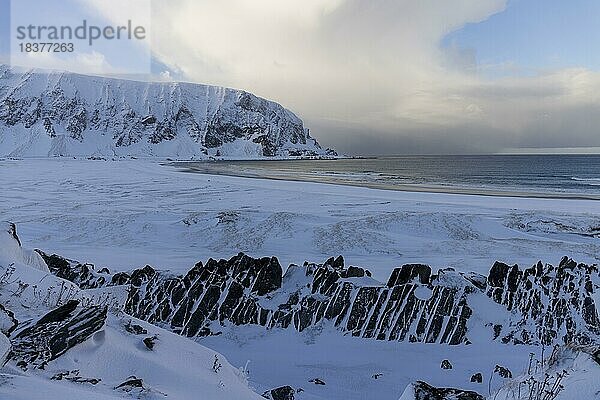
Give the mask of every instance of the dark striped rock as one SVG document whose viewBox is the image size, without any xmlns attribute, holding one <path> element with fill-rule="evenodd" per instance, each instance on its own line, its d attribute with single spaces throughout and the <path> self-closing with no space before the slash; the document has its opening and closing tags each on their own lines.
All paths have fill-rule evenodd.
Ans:
<svg viewBox="0 0 600 400">
<path fill-rule="evenodd" d="M 102 328 L 107 316 L 107 308 L 98 306 L 81 308 L 77 300 L 71 300 L 63 305 L 47 313 L 32 325 L 18 332 L 11 341 L 12 345 L 11 358 L 16 361 L 18 366 L 24 369 L 31 367 L 43 368 L 50 361 L 55 359 L 63 354 L 69 349 L 86 340 L 94 333 Z"/>
<path fill-rule="evenodd" d="M 209 260 L 206 264 L 198 263 L 184 275 L 176 275 L 154 270 L 150 265 L 137 270 L 110 275 L 107 271 L 96 272 L 92 267 L 86 269 L 74 262 L 60 266 L 56 258 L 45 258 L 52 271 L 84 287 L 130 285 L 125 311 L 130 315 L 164 327 L 189 337 L 219 334 L 225 325 L 258 325 L 268 328 L 288 328 L 300 331 L 322 324 L 330 324 L 343 333 L 358 337 L 381 340 L 452 344 L 469 344 L 468 324 L 475 307 L 481 307 L 484 314 L 490 305 L 484 302 L 497 302 L 505 312 L 502 316 L 485 315 L 491 319 L 485 326 L 495 338 L 506 343 L 548 344 L 590 343 L 600 334 L 600 323 L 594 299 L 600 281 L 597 266 L 576 263 L 565 257 L 557 267 L 540 263 L 526 269 L 495 262 L 487 276 L 474 273 L 460 273 L 448 268 L 434 274 L 428 265 L 408 264 L 393 270 L 386 284 L 373 280 L 367 269 L 344 265 L 343 257 L 331 258 L 322 264 L 291 265 L 284 274 L 276 257 L 255 259 L 241 253 L 228 260 Z"/>
<path fill-rule="evenodd" d="M 342 331 L 349 332 L 354 336 L 384 340 L 458 344 L 466 342 L 466 323 L 472 311 L 467 304 L 467 294 L 477 289 L 467 281 L 460 287 L 446 287 L 439 284 L 437 276 L 432 276 L 429 269 L 416 269 L 412 266 L 401 267 L 394 271 L 397 282 L 385 285 L 368 278 L 369 272 L 361 268 L 345 268 L 343 258 L 329 259 L 323 264 L 306 264 L 302 267 L 291 265 L 285 276 L 276 258 L 253 259 L 242 253 L 229 260 L 209 260 L 206 265 L 198 264 L 184 276 L 168 276 L 158 273 L 147 275 L 141 280 L 131 281 L 132 286 L 126 305 L 126 313 L 153 323 L 169 324 L 172 330 L 187 336 L 198 336 L 214 333 L 225 323 L 237 325 L 253 324 L 268 327 L 293 328 L 298 331 L 328 321 Z M 429 299 L 421 299 L 414 293 L 419 286 L 427 287 L 433 293 Z M 419 277 L 415 282 L 412 278 L 415 274 Z M 369 279 L 366 285 L 360 279 Z M 282 301 L 273 303 L 274 298 Z"/>
<path fill-rule="evenodd" d="M 267 311 L 258 305 L 258 299 L 281 287 L 282 271 L 276 258 L 255 259 L 241 254 L 229 260 L 209 260 L 206 265 L 199 263 L 184 276 L 165 276 L 159 273 L 147 273 L 138 274 L 139 270 L 132 273 L 130 283 L 132 287 L 126 304 L 126 312 L 133 316 L 140 317 L 152 323 L 169 323 L 174 331 L 190 337 L 207 334 L 207 324 L 212 321 L 224 322 L 229 321 L 237 325 L 266 323 L 263 317 Z"/>
<path fill-rule="evenodd" d="M 509 266 L 497 261 L 491 269 L 488 278 L 487 294 L 493 301 L 504 306 L 517 317 L 510 325 L 502 330 L 501 338 L 502 342 L 527 343 L 541 343 L 547 345 L 557 342 L 564 343 L 590 343 L 594 336 L 600 334 L 600 322 L 593 295 L 597 291 L 598 269 L 595 265 L 578 264 L 565 256 L 557 267 L 539 262 L 532 267 L 522 270 L 517 265 Z"/>
<path fill-rule="evenodd" d="M 55 254 L 49 255 L 38 249 L 34 250 L 44 259 L 51 273 L 59 277 L 70 281 L 76 284 L 82 289 L 88 289 L 102 287 L 107 283 L 107 276 L 110 278 L 108 269 L 103 269 L 97 273 L 93 264 L 82 264 L 75 261 L 64 258 Z"/>
</svg>

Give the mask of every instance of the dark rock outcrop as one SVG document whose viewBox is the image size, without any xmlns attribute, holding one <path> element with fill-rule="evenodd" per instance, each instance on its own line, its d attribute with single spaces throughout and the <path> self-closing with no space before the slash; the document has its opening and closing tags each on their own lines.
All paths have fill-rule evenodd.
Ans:
<svg viewBox="0 0 600 400">
<path fill-rule="evenodd" d="M 21 242 L 17 234 L 16 227 L 17 226 L 13 223 L 8 223 L 7 225 L 8 229 L 8 233 L 16 240 L 19 246 L 21 246 Z"/>
<path fill-rule="evenodd" d="M 169 323 L 174 331 L 189 337 L 208 334 L 207 325 L 214 321 L 222 322 L 229 321 L 237 325 L 250 324 L 258 324 L 265 325 L 268 310 L 262 308 L 258 303 L 259 298 L 269 294 L 281 287 L 282 271 L 276 258 L 255 259 L 241 254 L 229 260 L 209 260 L 206 265 L 199 263 L 184 276 L 173 277 L 150 271 L 134 270 L 129 280 L 131 287 L 126 304 L 126 312 L 133 316 L 155 323 Z"/>
<path fill-rule="evenodd" d="M 483 379 L 482 374 L 480 373 L 476 373 L 472 375 L 470 379 L 470 382 L 475 383 L 482 383 Z"/>
<path fill-rule="evenodd" d="M 11 334 L 18 326 L 19 322 L 15 317 L 14 313 L 3 305 L 0 303 L 0 332 L 1 332 L 9 338 Z"/>
<path fill-rule="evenodd" d="M 156 342 L 157 337 L 155 336 L 151 336 L 153 337 L 147 337 L 143 339 L 143 342 L 147 349 L 152 350 L 153 350 Z"/>
<path fill-rule="evenodd" d="M 82 264 L 75 261 L 64 258 L 55 254 L 49 255 L 38 249 L 34 250 L 44 259 L 51 273 L 59 277 L 70 281 L 76 284 L 82 289 L 88 289 L 101 287 L 105 285 L 107 281 L 107 277 L 110 277 L 109 271 L 105 268 L 100 272 L 96 272 L 93 264 Z"/>
<path fill-rule="evenodd" d="M 453 367 L 449 360 L 445 359 L 441 362 L 440 368 L 443 369 L 448 370 L 453 368 Z"/>
<path fill-rule="evenodd" d="M 115 387 L 116 390 L 121 390 L 126 392 L 130 392 L 135 389 L 142 390 L 146 389 L 145 388 L 143 381 L 144 380 L 135 376 L 130 376 L 123 382 Z"/>
<path fill-rule="evenodd" d="M 281 267 L 276 258 L 253 259 L 241 253 L 229 260 L 209 260 L 206 265 L 198 264 L 184 276 L 164 276 L 160 273 L 142 274 L 143 278 L 133 279 L 134 272 L 128 281 L 132 286 L 126 305 L 126 312 L 133 316 L 155 323 L 169 323 L 172 330 L 187 336 L 205 335 L 218 330 L 219 325 L 228 322 L 238 325 L 253 324 L 268 327 L 294 328 L 299 331 L 328 320 L 341 330 L 349 332 L 354 336 L 384 340 L 458 344 L 466 341 L 466 322 L 471 314 L 466 295 L 476 289 L 468 283 L 462 287 L 447 287 L 439 285 L 426 269 L 420 270 L 411 265 L 397 269 L 395 282 L 386 286 L 372 281 L 372 285 L 363 286 L 351 279 L 369 275 L 363 268 L 345 268 L 343 258 L 329 259 L 323 264 L 306 264 L 302 267 L 292 265 L 283 279 Z M 432 288 L 432 296 L 427 300 L 419 299 L 414 292 L 421 285 Z M 276 293 L 285 295 L 286 300 L 281 304 L 268 307 L 264 305 Z M 294 288 L 282 287 L 282 281 L 301 280 L 303 286 Z M 420 277 L 417 283 L 409 279 L 414 273 Z"/>
<path fill-rule="evenodd" d="M 125 324 L 125 330 L 130 333 L 137 335 L 146 334 L 148 333 L 146 329 L 141 326 L 137 324 L 132 324 L 131 319 L 126 326 Z"/>
<path fill-rule="evenodd" d="M 273 389 L 269 390 L 262 394 L 262 397 L 272 400 L 294 400 L 295 396 L 296 390 L 289 386 L 283 386 Z"/>
<path fill-rule="evenodd" d="M 414 396 L 415 400 L 484 400 L 485 398 L 481 395 L 473 391 L 471 391 L 453 388 L 442 388 L 434 387 L 422 381 L 417 381 L 412 386 L 414 390 Z"/>
<path fill-rule="evenodd" d="M 107 308 L 98 306 L 83 308 L 79 307 L 79 301 L 71 300 L 63 305 L 47 313 L 34 324 L 19 331 L 11 341 L 12 347 L 11 358 L 15 360 L 19 366 L 25 369 L 31 366 L 42 368 L 50 361 L 55 359 L 77 344 L 81 343 L 103 327 L 107 316 Z"/>
<path fill-rule="evenodd" d="M 322 264 L 306 263 L 302 266 L 290 265 L 284 276 L 276 257 L 255 259 L 242 253 L 228 260 L 209 260 L 206 264 L 198 263 L 184 275 L 176 276 L 155 270 L 149 266 L 129 272 L 113 274 L 96 272 L 92 266 L 45 255 L 40 252 L 54 273 L 72 281 L 84 288 L 117 285 L 130 285 L 125 311 L 132 316 L 170 328 L 175 332 L 189 337 L 219 334 L 223 325 L 259 325 L 268 328 L 292 328 L 299 331 L 324 323 L 330 323 L 339 330 L 353 336 L 383 340 L 455 344 L 469 344 L 467 324 L 473 312 L 472 295 L 478 294 L 478 301 L 486 297 L 504 307 L 508 323 L 489 323 L 494 338 L 507 343 L 588 343 L 600 334 L 600 322 L 594 299 L 600 280 L 597 266 L 576 263 L 565 257 L 557 267 L 539 263 L 525 270 L 498 262 L 493 265 L 487 277 L 476 273 L 459 273 L 450 268 L 439 270 L 435 275 L 428 265 L 410 264 L 394 269 L 386 285 L 371 279 L 369 270 L 358 267 L 345 267 L 343 257 L 331 258 Z"/>
<path fill-rule="evenodd" d="M 494 369 L 494 373 L 496 373 L 501 377 L 506 379 L 511 378 L 513 377 L 512 373 L 508 368 L 498 365 L 496 365 Z"/>
<path fill-rule="evenodd" d="M 388 281 L 388 287 L 392 287 L 398 285 L 403 285 L 414 281 L 423 284 L 428 284 L 430 280 L 431 276 L 431 269 L 429 266 L 420 264 L 409 264 L 403 266 L 400 268 L 395 268 L 392 273 Z"/>
<path fill-rule="evenodd" d="M 557 267 L 539 262 L 532 267 L 522 270 L 516 265 L 510 266 L 496 261 L 490 271 L 486 293 L 495 302 L 504 306 L 519 317 L 509 326 L 503 328 L 501 338 L 502 342 L 527 343 L 541 343 L 547 345 L 557 342 L 568 344 L 573 342 L 590 343 L 592 336 L 600 334 L 600 321 L 593 295 L 598 289 L 594 281 L 598 276 L 598 268 L 594 265 L 578 264 L 565 256 Z"/>
<path fill-rule="evenodd" d="M 92 378 L 80 377 L 80 370 L 73 370 L 71 371 L 67 371 L 59 372 L 55 374 L 51 377 L 51 380 L 65 380 L 70 381 L 76 383 L 88 383 L 94 385 L 98 384 L 102 380 L 98 378 Z"/>
</svg>

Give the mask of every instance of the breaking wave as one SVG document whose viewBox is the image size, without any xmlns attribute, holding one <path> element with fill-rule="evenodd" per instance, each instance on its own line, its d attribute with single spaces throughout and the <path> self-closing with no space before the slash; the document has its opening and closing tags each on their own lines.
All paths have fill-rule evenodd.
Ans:
<svg viewBox="0 0 600 400">
<path fill-rule="evenodd" d="M 571 181 L 572 180 L 576 181 L 583 185 L 596 186 L 600 186 L 600 178 L 585 178 L 575 177 L 571 177 Z"/>
</svg>

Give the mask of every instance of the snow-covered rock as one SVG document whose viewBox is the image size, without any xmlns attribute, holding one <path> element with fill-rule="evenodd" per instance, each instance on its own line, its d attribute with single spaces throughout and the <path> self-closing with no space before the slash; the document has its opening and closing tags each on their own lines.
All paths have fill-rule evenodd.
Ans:
<svg viewBox="0 0 600 400">
<path fill-rule="evenodd" d="M 0 332 L 0 366 L 5 364 L 11 350 L 11 343 L 7 336 L 4 333 Z"/>
<path fill-rule="evenodd" d="M 276 258 L 254 259 L 242 253 L 229 260 L 209 260 L 205 265 L 199 263 L 183 277 L 162 276 L 158 271 L 145 279 L 132 282 L 125 310 L 132 315 L 155 323 L 169 323 L 173 330 L 187 336 L 203 336 L 219 332 L 219 324 L 228 321 L 236 325 L 256 324 L 271 328 L 278 327 L 285 328 L 292 327 L 300 332 L 329 320 L 341 330 L 360 337 L 402 341 L 458 344 L 466 341 L 466 323 L 471 313 L 466 300 L 467 294 L 475 289 L 471 286 L 457 288 L 432 285 L 433 293 L 428 300 L 421 300 L 413 293 L 422 283 L 409 283 L 401 280 L 383 285 L 369 278 L 363 268 L 346 268 L 342 257 L 328 259 L 324 264 L 306 264 L 303 269 L 309 285 L 298 290 L 293 279 L 282 278 L 282 269 Z M 284 301 L 276 306 L 267 300 L 276 297 Z M 422 279 L 430 286 L 431 275 L 423 275 Z M 291 273 L 296 275 L 297 269 L 292 268 Z M 284 280 L 288 285 L 282 286 Z"/>
<path fill-rule="evenodd" d="M 564 256 L 558 266 L 540 263 L 522 270 L 516 265 L 511 266 L 498 262 L 493 265 L 488 276 L 487 295 L 496 302 L 505 306 L 508 311 L 515 312 L 518 317 L 510 325 L 504 328 L 501 337 L 503 342 L 552 344 L 556 342 L 563 343 L 590 343 L 595 336 L 600 335 L 600 320 L 596 301 L 598 297 L 600 278 L 597 266 L 578 263 Z"/>
<path fill-rule="evenodd" d="M 10 310 L 5 307 L 4 305 L 0 304 L 0 332 L 7 336 L 10 336 L 12 332 L 16 329 L 18 325 L 18 321 L 15 317 L 14 313 Z"/>
<path fill-rule="evenodd" d="M 404 400 L 441 399 L 481 399 L 481 382 L 491 387 L 492 399 L 498 389 L 502 398 L 526 385 L 519 372 L 528 366 L 502 362 L 499 353 L 490 353 L 497 368 L 486 369 L 483 362 L 468 363 L 458 355 L 475 347 L 474 353 L 488 346 L 506 346 L 506 352 L 523 352 L 534 346 L 513 346 L 515 333 L 527 332 L 529 345 L 543 344 L 548 337 L 556 347 L 547 346 L 546 356 L 554 349 L 565 348 L 565 354 L 553 350 L 549 360 L 531 373 L 541 383 L 546 372 L 556 375 L 565 369 L 570 373 L 562 377 L 565 388 L 557 399 L 572 399 L 568 393 L 582 393 L 591 396 L 598 391 L 598 340 L 595 322 L 598 279 L 597 267 L 563 259 L 558 266 L 538 264 L 526 270 L 496 262 L 487 276 L 445 268 L 434 273 L 428 265 L 408 264 L 393 270 L 385 284 L 374 280 L 365 268 L 345 266 L 342 256 L 317 264 L 293 265 L 284 273 L 276 257 L 252 258 L 242 253 L 228 260 L 212 260 L 197 264 L 183 276 L 147 267 L 115 273 L 39 251 L 52 274 L 15 262 L 13 278 L 0 286 L 0 303 L 7 306 L 23 324 L 10 335 L 14 355 L 0 374 L 1 379 L 9 379 L 11 385 L 0 385 L 0 398 L 43 398 L 27 390 L 29 386 L 44 387 L 44 394 L 60 398 L 116 398 L 142 396 L 149 398 L 193 398 L 199 394 L 208 399 L 232 398 L 259 399 L 246 384 L 247 368 L 235 370 L 222 355 L 185 338 L 207 335 L 205 342 L 243 337 L 244 344 L 278 335 L 301 336 L 310 340 L 320 332 L 331 340 L 357 341 L 355 349 L 366 347 L 363 357 L 379 346 L 415 346 L 418 357 L 438 358 L 431 371 L 415 377 L 394 389 L 394 397 Z M 310 373 L 304 379 L 320 376 L 328 385 L 305 388 L 297 376 L 280 374 L 259 389 L 266 397 L 286 399 L 308 397 L 323 390 L 322 399 L 341 387 L 334 375 L 318 376 L 308 360 Z M 22 332 L 40 332 L 26 337 L 25 345 L 57 335 L 46 325 L 55 319 L 49 317 L 68 305 L 72 308 L 56 326 L 68 325 L 78 339 L 54 358 L 51 350 L 39 355 L 41 363 L 31 359 L 31 349 L 44 346 L 23 346 Z M 97 304 L 106 293 L 124 292 L 126 316 L 106 311 L 104 325 L 83 322 L 99 321 Z M 383 386 L 392 369 L 378 375 L 379 367 L 366 378 Z M 24 358 L 29 366 L 44 366 L 44 372 L 34 368 L 13 372 Z M 452 360 L 453 369 L 438 369 L 441 360 Z M 70 291 L 63 298 L 54 291 L 62 286 Z M 73 301 L 68 298 L 86 305 L 72 309 Z M 358 336 L 377 340 L 360 340 L 345 336 Z M 6 330 L 8 318 L 3 318 L 1 329 Z M 570 300 L 568 308 L 561 303 L 562 298 Z M 79 315 L 90 316 L 71 324 Z M 365 360 L 356 355 L 356 362 L 363 364 Z M 5 234 L 16 240 L 8 228 Z M 357 379 L 364 379 L 352 367 Z M 62 307 L 51 306 L 61 300 Z M 76 335 L 80 327 L 84 335 Z"/>
<path fill-rule="evenodd" d="M 482 336 L 505 343 L 544 345 L 593 342 L 600 336 L 600 325 L 596 303 L 600 279 L 596 265 L 579 264 L 565 257 L 557 267 L 540 263 L 524 270 L 498 262 L 493 265 L 487 277 L 472 273 L 458 273 L 451 268 L 441 269 L 434 275 L 428 265 L 408 264 L 393 270 L 386 285 L 370 278 L 370 271 L 357 267 L 345 267 L 343 257 L 331 258 L 322 264 L 291 265 L 284 275 L 276 257 L 255 259 L 241 253 L 228 260 L 209 260 L 206 264 L 198 263 L 182 277 L 158 271 L 149 266 L 126 273 L 122 272 L 113 275 L 95 272 L 92 266 L 69 264 L 59 256 L 43 256 L 53 272 L 84 287 L 105 287 L 129 285 L 125 311 L 135 317 L 170 327 L 173 331 L 189 337 L 218 334 L 226 322 L 236 325 L 259 325 L 268 328 L 293 328 L 299 332 L 329 321 L 339 330 L 352 336 L 382 340 L 448 344 L 468 344 Z"/>
<path fill-rule="evenodd" d="M 76 345 L 85 341 L 104 326 L 107 315 L 107 306 L 94 306 L 79 308 L 80 301 L 70 300 L 45 314 L 34 324 L 18 332 L 13 340 L 12 358 L 16 361 L 17 365 L 25 370 L 32 366 L 44 368 L 48 362 L 57 358 Z"/>
<path fill-rule="evenodd" d="M 263 397 L 270 400 L 294 400 L 296 391 L 295 389 L 288 385 L 272 389 L 262 394 L 262 398 Z"/>
<path fill-rule="evenodd" d="M 40 255 L 34 251 L 25 249 L 22 247 L 21 242 L 17 234 L 16 227 L 13 223 L 0 221 L 0 265 L 7 265 L 11 263 L 20 263 L 26 265 L 44 272 L 49 272 L 49 269 Z"/>
<path fill-rule="evenodd" d="M 22 70 L 0 65 L 0 155 L 16 157 L 42 156 L 150 156 L 188 158 L 206 158 L 210 156 L 229 158 L 254 158 L 334 155 L 332 151 L 322 149 L 297 116 L 277 103 L 260 98 L 244 91 L 189 83 L 139 82 L 61 72 L 50 72 L 39 70 Z"/>
<path fill-rule="evenodd" d="M 468 295 L 479 290 L 466 279 L 463 285 L 440 285 L 428 266 L 408 265 L 395 269 L 387 285 L 382 284 L 370 278 L 370 272 L 359 267 L 345 267 L 343 257 L 331 258 L 323 264 L 306 264 L 302 267 L 292 265 L 282 277 L 282 268 L 275 257 L 255 259 L 242 253 L 228 260 L 209 260 L 206 264 L 198 263 L 183 277 L 157 271 L 148 266 L 128 273 L 117 273 L 109 280 L 102 276 L 97 279 L 86 277 L 85 286 L 101 281 L 109 285 L 130 285 L 125 311 L 132 316 L 162 325 L 169 325 L 173 331 L 189 337 L 213 335 L 219 332 L 220 324 L 228 322 L 238 325 L 259 325 L 269 328 L 279 327 L 284 328 L 292 327 L 299 332 L 329 320 L 340 330 L 358 337 L 416 342 L 458 344 L 467 342 L 467 323 L 472 311 L 468 304 Z M 44 256 L 52 270 L 59 270 L 54 266 L 64 264 L 57 256 Z M 420 298 L 418 292 L 427 291 L 427 298 Z"/>
<path fill-rule="evenodd" d="M 417 381 L 406 388 L 399 400 L 486 400 L 483 396 L 475 392 L 471 391 L 453 388 L 441 388 L 432 386 L 423 381 Z"/>
<path fill-rule="evenodd" d="M 111 302 L 112 291 L 126 286 L 98 288 L 83 290 L 73 283 L 42 270 L 34 260 L 42 255 L 22 249 L 14 225 L 6 224 L 0 232 L 0 360 L 0 398 L 16 400 L 55 399 L 111 399 L 134 398 L 161 399 L 166 397 L 185 400 L 199 398 L 210 400 L 230 399 L 257 400 L 262 398 L 248 387 L 246 374 L 230 365 L 222 355 L 179 335 L 123 315 L 119 305 Z M 150 336 L 155 344 L 151 352 L 143 343 Z M 145 276 L 140 271 L 133 279 L 141 279 Z M 135 384 L 139 378 L 140 385 Z"/>
</svg>

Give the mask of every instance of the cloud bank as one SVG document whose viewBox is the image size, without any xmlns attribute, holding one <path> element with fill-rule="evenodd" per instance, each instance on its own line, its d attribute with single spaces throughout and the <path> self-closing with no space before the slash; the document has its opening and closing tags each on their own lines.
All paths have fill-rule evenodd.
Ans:
<svg viewBox="0 0 600 400">
<path fill-rule="evenodd" d="M 353 154 L 453 153 L 496 152 L 507 148 L 600 146 L 600 135 L 595 131 L 600 124 L 600 74 L 581 68 L 539 72 L 536 76 L 510 76 L 494 79 L 486 78 L 481 72 L 488 66 L 476 65 L 476 54 L 467 49 L 443 48 L 439 45 L 447 34 L 469 23 L 477 23 L 505 9 L 506 0 L 219 0 L 171 0 L 153 2 L 152 51 L 158 60 L 191 81 L 241 88 L 280 102 L 300 115 L 323 143 Z M 91 2 L 109 16 L 110 8 L 102 2 Z"/>
</svg>

